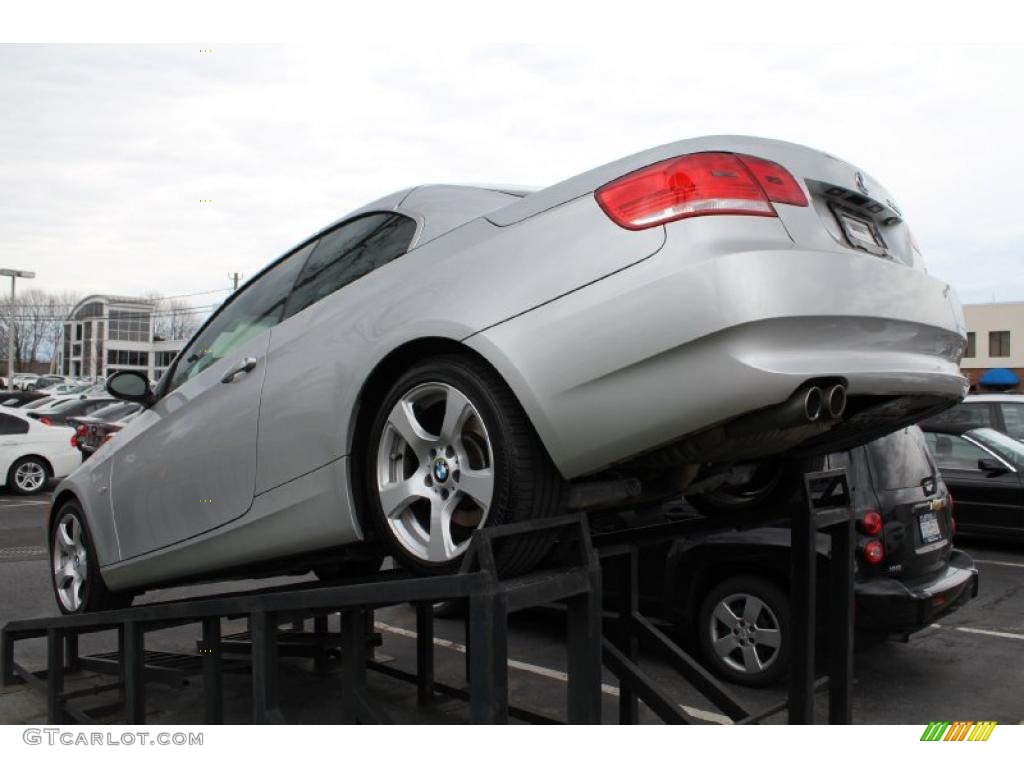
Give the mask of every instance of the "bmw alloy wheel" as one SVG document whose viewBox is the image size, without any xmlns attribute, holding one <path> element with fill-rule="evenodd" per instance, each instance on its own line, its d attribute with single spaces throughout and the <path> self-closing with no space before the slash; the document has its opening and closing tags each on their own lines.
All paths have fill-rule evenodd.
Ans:
<svg viewBox="0 0 1024 768">
<path fill-rule="evenodd" d="M 756 596 L 744 593 L 735 593 L 723 597 L 716 605 L 709 619 L 708 629 L 714 653 L 723 665 L 745 675 L 754 675 L 762 673 L 777 661 L 780 652 L 782 636 L 782 626 L 779 619 L 768 604 Z"/>
<path fill-rule="evenodd" d="M 45 468 L 40 462 L 33 460 L 27 460 L 18 465 L 14 473 L 14 482 L 17 489 L 23 493 L 28 494 L 35 493 L 41 490 L 47 479 L 47 473 Z"/>
<path fill-rule="evenodd" d="M 53 531 L 52 562 L 55 590 L 64 610 L 68 612 L 77 612 L 85 600 L 88 574 L 88 552 L 81 523 L 75 514 L 65 513 Z"/>
<path fill-rule="evenodd" d="M 495 478 L 492 445 L 480 413 L 465 394 L 450 384 L 439 382 L 426 382 L 413 387 L 399 398 L 388 414 L 377 454 L 377 489 L 381 510 L 396 541 L 412 556 L 422 561 L 439 564 L 448 563 L 460 557 L 468 548 L 473 532 L 486 524 L 493 499 Z"/>
</svg>

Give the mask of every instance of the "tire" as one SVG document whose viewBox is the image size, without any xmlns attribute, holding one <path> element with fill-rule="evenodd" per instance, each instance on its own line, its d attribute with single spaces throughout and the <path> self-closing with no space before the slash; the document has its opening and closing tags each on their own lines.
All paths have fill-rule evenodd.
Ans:
<svg viewBox="0 0 1024 768">
<path fill-rule="evenodd" d="M 76 502 L 66 502 L 54 516 L 49 534 L 51 582 L 58 607 L 63 614 L 79 614 L 123 608 L 131 605 L 133 594 L 115 593 L 108 590 L 97 567 L 98 561 L 84 514 Z"/>
<path fill-rule="evenodd" d="M 378 539 L 399 563 L 417 573 L 434 574 L 456 571 L 468 547 L 473 532 L 479 528 L 545 517 L 564 509 L 567 486 L 550 459 L 513 394 L 501 378 L 485 364 L 467 356 L 444 355 L 421 362 L 402 375 L 389 389 L 370 428 L 366 456 L 365 489 L 370 523 Z M 542 532 L 495 542 L 495 559 L 502 576 L 525 573 L 542 559 L 552 542 L 552 534 Z"/>
<path fill-rule="evenodd" d="M 739 511 L 762 507 L 771 508 L 785 505 L 799 498 L 802 491 L 803 472 L 816 471 L 824 467 L 824 459 L 820 457 L 807 461 L 790 457 L 780 456 L 758 462 L 749 482 L 735 485 L 723 484 L 706 492 L 686 496 L 687 501 L 704 514 Z"/>
<path fill-rule="evenodd" d="M 791 650 L 791 613 L 787 596 L 776 583 L 758 576 L 739 576 L 725 580 L 710 590 L 702 603 L 698 621 L 698 640 L 702 655 L 712 671 L 720 678 L 751 687 L 764 687 L 776 682 L 789 670 Z"/>
<path fill-rule="evenodd" d="M 7 478 L 7 488 L 13 493 L 19 495 L 31 495 L 44 491 L 52 476 L 49 464 L 41 458 L 36 456 L 27 456 L 19 459 L 10 467 Z"/>
</svg>

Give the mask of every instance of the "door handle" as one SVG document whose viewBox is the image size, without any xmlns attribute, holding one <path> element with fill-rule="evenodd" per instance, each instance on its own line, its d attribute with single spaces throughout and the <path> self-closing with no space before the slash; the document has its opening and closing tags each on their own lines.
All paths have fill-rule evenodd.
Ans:
<svg viewBox="0 0 1024 768">
<path fill-rule="evenodd" d="M 257 364 L 257 359 L 254 357 L 246 357 L 234 368 L 224 375 L 225 376 L 221 379 L 222 383 L 230 383 L 234 381 L 236 376 L 242 373 L 247 373 L 254 369 Z"/>
</svg>

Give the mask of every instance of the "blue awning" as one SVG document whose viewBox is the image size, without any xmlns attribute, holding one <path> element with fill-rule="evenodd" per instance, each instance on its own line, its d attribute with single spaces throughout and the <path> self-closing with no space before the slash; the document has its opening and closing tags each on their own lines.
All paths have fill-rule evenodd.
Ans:
<svg viewBox="0 0 1024 768">
<path fill-rule="evenodd" d="M 979 384 L 983 386 L 1017 386 L 1020 382 L 1019 377 L 1011 370 L 1004 368 L 996 368 L 986 371 L 979 379 Z"/>
</svg>

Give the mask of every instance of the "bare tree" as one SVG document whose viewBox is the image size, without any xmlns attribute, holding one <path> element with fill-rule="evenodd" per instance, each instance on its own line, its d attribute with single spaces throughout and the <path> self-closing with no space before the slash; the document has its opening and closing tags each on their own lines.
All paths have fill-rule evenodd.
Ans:
<svg viewBox="0 0 1024 768">
<path fill-rule="evenodd" d="M 154 303 L 154 314 L 151 321 L 152 325 L 152 333 L 155 340 L 185 340 L 190 338 L 199 327 L 199 320 L 194 308 L 188 303 L 180 299 L 165 299 L 158 293 L 149 293 L 146 298 Z"/>
</svg>

